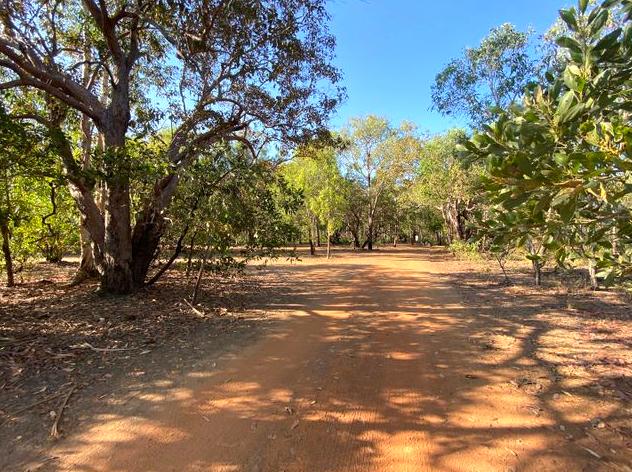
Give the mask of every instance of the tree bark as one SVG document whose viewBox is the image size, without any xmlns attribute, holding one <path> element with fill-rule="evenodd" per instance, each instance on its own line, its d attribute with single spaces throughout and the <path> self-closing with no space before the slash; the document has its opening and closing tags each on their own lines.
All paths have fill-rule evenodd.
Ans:
<svg viewBox="0 0 632 472">
<path fill-rule="evenodd" d="M 598 290 L 599 288 L 599 283 L 596 274 L 596 263 L 594 259 L 590 259 L 588 262 L 588 269 L 589 279 L 592 291 L 593 290 Z"/>
<path fill-rule="evenodd" d="M 374 232 L 372 216 L 370 217 L 368 225 L 367 236 L 366 246 L 369 251 L 373 251 L 373 230 Z"/>
<path fill-rule="evenodd" d="M 327 233 L 327 244 L 326 255 L 327 259 L 330 259 L 331 249 L 331 236 L 328 230 Z"/>
<path fill-rule="evenodd" d="M 82 255 L 89 253 L 95 267 L 102 268 L 105 233 L 103 214 L 96 202 L 92 193 L 93 183 L 85 177 L 83 170 L 77 163 L 73 155 L 72 148 L 68 140 L 61 129 L 59 123 L 53 123 L 50 128 L 50 135 L 58 151 L 68 176 L 70 192 L 77 206 L 81 216 L 80 229 L 87 236 L 82 238 L 82 244 L 90 244 L 90 251 L 82 247 Z M 83 257 L 81 263 L 82 267 L 84 263 Z M 86 262 L 88 269 L 90 264 Z"/>
<path fill-rule="evenodd" d="M 197 226 L 191 238 L 189 247 L 188 258 L 187 263 L 186 276 L 189 277 L 191 272 L 192 266 L 192 262 L 193 254 L 195 246 L 195 242 L 199 229 Z"/>
<path fill-rule="evenodd" d="M 210 243 L 207 243 L 202 259 L 200 263 L 198 274 L 192 297 L 191 305 L 195 306 L 199 296 L 199 291 L 207 259 L 209 254 L 210 248 Z"/>
<path fill-rule="evenodd" d="M 356 231 L 351 231 L 352 236 L 353 240 L 353 245 L 354 249 L 358 250 L 361 246 L 361 244 L 358 232 Z"/>
<path fill-rule="evenodd" d="M 5 262 L 5 267 L 7 278 L 6 287 L 14 287 L 15 283 L 14 278 L 12 255 L 10 247 L 10 230 L 8 225 L 8 221 L 4 219 L 0 222 L 0 231 L 2 235 L 2 249 Z"/>
<path fill-rule="evenodd" d="M 89 278 L 98 277 L 98 272 L 93 252 L 93 247 L 88 226 L 87 218 L 84 214 L 80 212 L 80 244 L 81 252 L 79 268 L 73 280 L 72 285 L 78 284 Z M 83 171 L 90 169 L 92 157 L 93 139 L 93 127 L 89 116 L 82 114 L 80 126 L 81 128 L 81 167 Z M 85 63 L 83 67 L 82 84 L 87 87 L 90 81 L 92 56 L 90 47 L 85 47 L 84 59 Z M 87 40 L 84 36 L 84 40 L 87 45 Z"/>
<path fill-rule="evenodd" d="M 542 265 L 539 260 L 534 260 L 533 259 L 532 264 L 534 275 L 534 284 L 537 286 L 541 286 L 542 279 L 541 278 L 541 273 Z"/>
<path fill-rule="evenodd" d="M 183 243 L 185 238 L 188 233 L 190 226 L 188 223 L 177 241 L 175 249 L 172 255 L 169 259 L 158 271 L 145 285 L 148 286 L 152 285 L 157 282 L 160 278 L 172 265 L 181 253 L 184 246 Z"/>
<path fill-rule="evenodd" d="M 112 126 L 112 128 L 104 130 L 106 159 L 115 164 L 106 167 L 104 223 L 105 228 L 103 268 L 101 275 L 101 290 L 107 293 L 118 294 L 129 294 L 141 286 L 134 277 L 133 264 L 133 255 L 130 208 L 130 187 L 128 171 L 126 164 L 128 160 L 125 154 L 125 134 L 126 126 L 122 127 Z"/>
<path fill-rule="evenodd" d="M 443 239 L 442 235 L 440 231 L 436 231 L 435 233 L 436 241 L 437 246 L 441 246 L 443 243 Z"/>
</svg>

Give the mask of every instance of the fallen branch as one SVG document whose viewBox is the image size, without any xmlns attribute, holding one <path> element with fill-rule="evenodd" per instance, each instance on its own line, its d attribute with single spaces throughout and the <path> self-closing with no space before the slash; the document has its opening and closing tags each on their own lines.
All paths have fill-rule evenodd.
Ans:
<svg viewBox="0 0 632 472">
<path fill-rule="evenodd" d="M 31 404 L 16 411 L 8 414 L 7 415 L 9 418 L 0 424 L 1 426 L 8 421 L 10 421 L 13 417 L 25 412 L 35 407 L 60 397 L 63 395 L 63 391 L 62 393 L 58 393 L 50 396 Z"/>
<path fill-rule="evenodd" d="M 128 351 L 136 349 L 134 348 L 98 348 L 91 345 L 90 343 L 85 342 L 80 344 L 70 346 L 71 349 L 78 349 L 87 348 L 92 350 L 96 352 L 111 352 Z"/>
<path fill-rule="evenodd" d="M 65 408 L 67 404 L 70 397 L 76 388 L 75 385 L 72 385 L 65 397 L 58 411 L 54 422 L 51 429 L 51 433 L 50 433 L 53 438 L 58 439 L 60 436 L 58 428 L 58 425 L 63 414 Z"/>
<path fill-rule="evenodd" d="M 194 307 L 188 300 L 184 299 L 183 300 L 191 309 L 194 313 L 201 317 L 204 317 L 205 315 L 204 313 Z"/>
</svg>

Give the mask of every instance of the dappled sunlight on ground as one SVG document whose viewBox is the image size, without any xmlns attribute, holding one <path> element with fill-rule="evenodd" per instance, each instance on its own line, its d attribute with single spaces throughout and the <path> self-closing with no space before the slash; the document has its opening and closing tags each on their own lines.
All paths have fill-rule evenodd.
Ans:
<svg viewBox="0 0 632 472">
<path fill-rule="evenodd" d="M 89 427 L 61 442 L 55 450 L 57 470 L 96 471 L 202 470 L 207 471 L 446 471 L 507 471 L 622 470 L 632 456 L 630 449 L 616 438 L 594 440 L 590 421 L 598 416 L 602 422 L 629 421 L 630 413 L 620 403 L 586 391 L 586 368 L 599 377 L 598 366 L 568 363 L 574 356 L 615 343 L 604 333 L 594 333 L 593 342 L 575 341 L 564 321 L 540 317 L 541 300 L 497 297 L 498 306 L 469 304 L 458 289 L 456 274 L 439 249 L 399 249 L 368 255 L 338 253 L 333 259 L 315 258 L 296 263 L 278 262 L 265 269 L 278 275 L 277 295 L 262 302 L 261 309 L 279 314 L 285 320 L 263 339 L 220 361 L 217 369 L 193 369 L 146 384 L 127 404 L 127 410 L 94 417 Z"/>
</svg>

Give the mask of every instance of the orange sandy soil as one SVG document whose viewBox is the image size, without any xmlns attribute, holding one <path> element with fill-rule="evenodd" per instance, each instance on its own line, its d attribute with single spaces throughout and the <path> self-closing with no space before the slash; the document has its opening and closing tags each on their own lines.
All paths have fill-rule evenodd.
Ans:
<svg viewBox="0 0 632 472">
<path fill-rule="evenodd" d="M 131 351 L 88 353 L 93 369 L 114 373 L 91 380 L 87 373 L 67 381 L 80 386 L 70 399 L 60 426 L 65 436 L 57 441 L 15 437 L 20 428 L 35 437 L 33 424 L 46 432 L 53 420 L 48 416 L 59 400 L 14 417 L 9 413 L 35 380 L 16 380 L 0 389 L 7 418 L 0 432 L 0 466 L 4 470 L 109 471 L 597 471 L 632 471 L 632 318 L 622 295 L 564 290 L 552 284 L 536 291 L 521 283 L 507 288 L 477 265 L 455 261 L 439 249 L 405 247 L 368 254 L 337 250 L 333 259 L 303 257 L 302 262 L 277 261 L 252 276 L 256 282 L 233 297 L 229 286 L 224 299 L 204 298 L 200 310 L 210 315 L 197 322 L 177 301 L 175 275 L 147 292 L 122 301 L 105 299 L 106 311 L 141 314 L 128 320 L 130 336 L 114 330 L 111 338 L 91 326 L 109 321 L 89 321 L 86 336 L 97 336 L 90 344 L 130 346 Z M 8 294 L 0 303 L 15 318 L 23 306 L 54 301 L 73 299 L 89 320 L 108 316 L 93 313 L 96 296 L 80 290 L 68 293 L 55 281 L 27 302 L 15 303 Z M 150 349 L 138 351 L 139 333 L 150 333 L 158 319 L 138 332 L 138 324 L 152 314 L 161 313 L 183 330 L 165 328 Z M 3 358 L 15 363 L 29 363 L 28 358 Z M 223 307 L 234 299 L 240 300 L 240 307 Z M 3 326 L 4 337 L 11 338 L 11 327 Z"/>
</svg>

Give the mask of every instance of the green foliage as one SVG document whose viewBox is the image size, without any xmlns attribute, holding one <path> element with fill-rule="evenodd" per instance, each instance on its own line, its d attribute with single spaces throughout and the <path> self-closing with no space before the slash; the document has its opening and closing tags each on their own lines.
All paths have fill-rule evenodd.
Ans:
<svg viewBox="0 0 632 472">
<path fill-rule="evenodd" d="M 0 224 L 7 227 L 10 239 L 9 246 L 11 256 L 16 262 L 23 264 L 33 258 L 42 257 L 50 261 L 59 261 L 62 257 L 77 241 L 76 230 L 77 220 L 72 201 L 57 167 L 54 163 L 54 151 L 47 133 L 41 127 L 14 119 L 6 113 L 5 106 L 15 104 L 11 98 L 4 97 L 3 103 L 0 107 L 0 147 L 3 151 L 0 157 Z"/>
<path fill-rule="evenodd" d="M 321 147 L 305 146 L 298 149 L 292 161 L 283 167 L 281 173 L 293 190 L 300 193 L 304 200 L 303 215 L 301 219 L 304 226 L 308 226 L 308 232 L 313 219 L 325 227 L 328 236 L 342 228 L 348 200 L 349 184 L 342 176 L 338 167 L 336 150 L 331 147 Z"/>
<path fill-rule="evenodd" d="M 545 83 L 535 85 L 525 94 L 522 105 L 514 105 L 495 122 L 484 128 L 465 146 L 472 160 L 486 162 L 489 174 L 484 185 L 493 207 L 486 216 L 481 214 L 485 229 L 499 246 L 512 241 L 519 244 L 532 240 L 541 241 L 541 248 L 531 254 L 531 258 L 541 258 L 544 251 L 552 252 L 560 265 L 577 258 L 595 261 L 607 283 L 631 274 L 632 213 L 625 199 L 632 191 L 630 152 L 632 137 L 629 118 L 632 51 L 630 17 L 632 1 L 616 0 L 596 7 L 564 10 L 560 15 L 571 33 L 556 40 L 569 58 L 562 72 L 550 72 Z M 606 26 L 615 14 L 623 27 L 609 31 Z"/>
<path fill-rule="evenodd" d="M 534 77 L 536 61 L 529 55 L 529 33 L 518 32 L 512 24 L 504 24 L 491 31 L 478 47 L 466 49 L 462 57 L 452 60 L 436 77 L 432 90 L 432 97 L 435 109 L 446 115 L 462 115 L 468 117 L 473 124 L 478 125 L 488 122 L 498 115 L 499 110 L 505 109 L 523 93 L 525 87 Z"/>
<path fill-rule="evenodd" d="M 451 243 L 448 248 L 451 253 L 456 257 L 463 260 L 478 261 L 482 259 L 481 252 L 478 244 L 473 242 L 459 241 L 458 240 Z"/>
<path fill-rule="evenodd" d="M 423 143 L 414 181 L 411 192 L 415 201 L 436 215 L 437 219 L 442 219 L 450 241 L 468 239 L 469 233 L 468 222 L 470 214 L 476 200 L 476 188 L 483 173 L 482 166 L 477 165 L 466 167 L 458 149 L 459 144 L 468 138 L 464 130 L 454 129 L 443 135 L 434 136 Z"/>
<path fill-rule="evenodd" d="M 372 115 L 366 117 L 351 119 L 348 126 L 342 134 L 348 145 L 342 154 L 342 167 L 348 179 L 353 183 L 352 188 L 357 194 L 352 200 L 363 207 L 351 209 L 351 219 L 357 219 L 360 214 L 369 249 L 378 235 L 379 229 L 383 230 L 389 215 L 398 215 L 399 195 L 411 179 L 414 166 L 419 157 L 421 143 L 414 125 L 404 122 L 398 127 L 394 127 L 384 118 Z"/>
<path fill-rule="evenodd" d="M 171 246 L 183 233 L 192 235 L 194 246 L 208 248 L 211 256 L 210 267 L 217 270 L 232 268 L 241 268 L 246 261 L 266 256 L 274 257 L 276 249 L 288 243 L 296 232 L 291 217 L 301 201 L 275 169 L 272 163 L 264 159 L 254 161 L 242 146 L 218 146 L 208 151 L 189 168 L 168 218 L 172 223 L 164 243 Z"/>
</svg>

